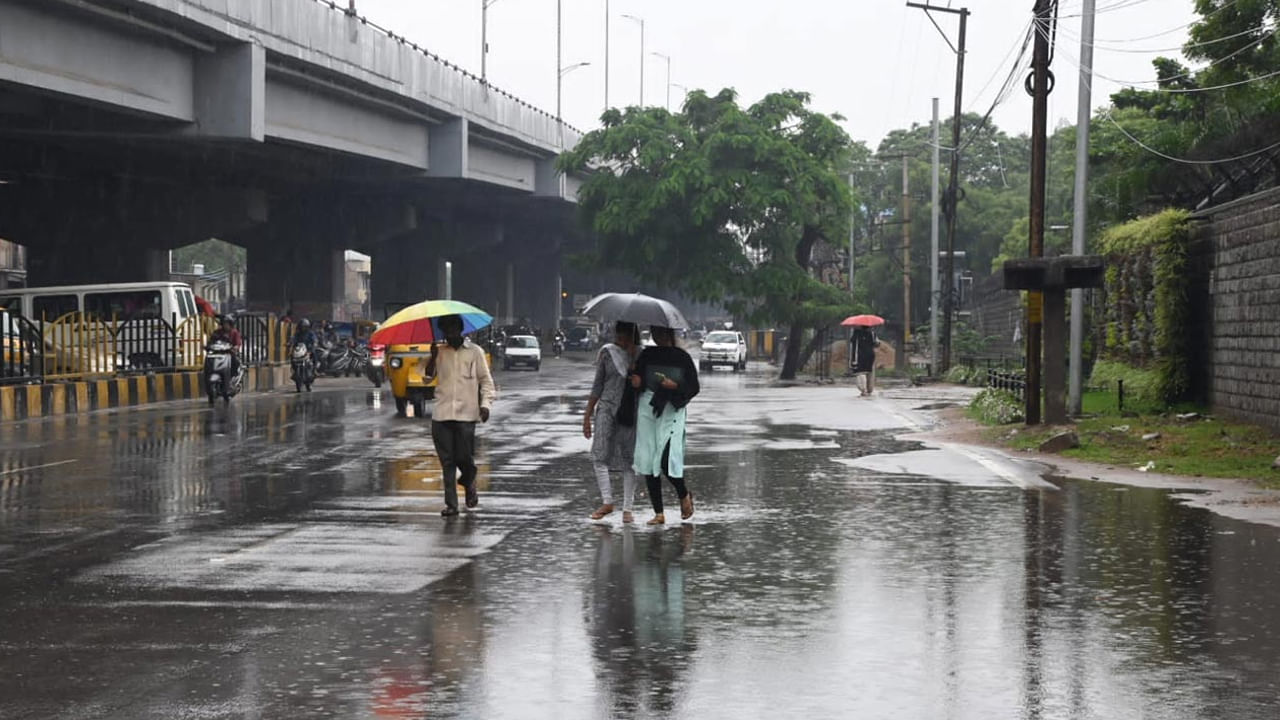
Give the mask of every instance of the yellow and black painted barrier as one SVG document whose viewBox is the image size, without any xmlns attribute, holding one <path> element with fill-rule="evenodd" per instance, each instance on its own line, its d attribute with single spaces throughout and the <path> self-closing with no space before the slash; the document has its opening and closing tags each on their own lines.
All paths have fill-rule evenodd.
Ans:
<svg viewBox="0 0 1280 720">
<path fill-rule="evenodd" d="M 204 390 L 199 372 L 172 372 L 70 382 L 54 382 L 42 384 L 0 386 L 0 423 L 29 419 L 75 414 L 107 409 L 204 398 Z M 280 385 L 288 372 L 288 367 L 267 366 L 247 368 L 245 392 L 270 390 Z"/>
</svg>

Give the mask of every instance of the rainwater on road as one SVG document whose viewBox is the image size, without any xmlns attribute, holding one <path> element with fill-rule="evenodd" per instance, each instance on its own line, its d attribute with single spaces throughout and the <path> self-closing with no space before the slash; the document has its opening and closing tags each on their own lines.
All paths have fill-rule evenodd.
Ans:
<svg viewBox="0 0 1280 720">
<path fill-rule="evenodd" d="M 848 386 L 771 387 L 763 367 L 746 376 L 717 371 L 690 408 L 688 477 L 699 502 L 694 521 L 653 529 L 585 519 L 598 502 L 580 430 L 590 366 L 575 359 L 548 362 L 541 373 L 499 373 L 501 399 L 481 440 L 481 508 L 449 522 L 441 518 L 440 472 L 423 419 L 395 419 L 387 396 L 355 382 L 332 381 L 311 395 L 273 394 L 237 398 L 230 407 L 172 404 L 0 426 L 0 718 L 730 718 L 1136 718 L 1168 720 L 1280 717 L 1280 532 L 1185 506 L 1164 491 L 1040 477 L 1039 469 L 975 448 L 901 441 L 894 436 L 924 427 L 947 393 L 900 387 L 863 401 Z"/>
</svg>

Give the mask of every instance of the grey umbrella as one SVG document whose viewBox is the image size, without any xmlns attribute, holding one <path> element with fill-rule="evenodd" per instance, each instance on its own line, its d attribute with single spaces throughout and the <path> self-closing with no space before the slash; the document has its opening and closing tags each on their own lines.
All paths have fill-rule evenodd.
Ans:
<svg viewBox="0 0 1280 720">
<path fill-rule="evenodd" d="M 583 307 L 582 314 L 596 317 L 603 320 L 617 320 L 631 322 L 641 325 L 647 325 L 680 329 L 689 329 L 689 324 L 680 311 L 671 303 L 665 300 L 637 293 L 604 293 L 593 298 Z"/>
</svg>

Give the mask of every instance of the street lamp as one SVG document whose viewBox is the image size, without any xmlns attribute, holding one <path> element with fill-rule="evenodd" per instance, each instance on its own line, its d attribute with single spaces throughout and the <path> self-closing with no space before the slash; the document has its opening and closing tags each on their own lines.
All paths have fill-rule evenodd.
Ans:
<svg viewBox="0 0 1280 720">
<path fill-rule="evenodd" d="M 487 36 L 487 14 L 489 7 L 497 3 L 500 0 L 481 0 L 482 8 L 482 46 L 481 77 L 482 85 L 487 86 L 487 55 L 488 51 Z"/>
<path fill-rule="evenodd" d="M 673 87 L 681 90 L 683 96 L 686 98 L 689 93 L 689 88 L 686 86 L 679 83 L 669 82 L 669 88 Z M 683 106 L 684 102 L 682 99 L 681 106 Z"/>
<path fill-rule="evenodd" d="M 670 112 L 671 64 L 671 58 L 667 55 L 656 51 L 649 54 L 665 60 L 666 64 L 666 109 Z"/>
<path fill-rule="evenodd" d="M 562 90 L 563 78 L 572 71 L 591 65 L 591 62 L 580 62 L 569 66 L 560 68 L 557 80 L 556 107 L 556 118 L 559 126 L 560 144 L 560 148 L 563 149 L 563 123 L 561 107 L 562 103 Z"/>
<path fill-rule="evenodd" d="M 638 23 L 640 30 L 640 89 L 639 106 L 644 107 L 644 76 L 645 54 L 645 23 L 644 18 L 628 14 L 623 14 L 622 17 Z"/>
</svg>

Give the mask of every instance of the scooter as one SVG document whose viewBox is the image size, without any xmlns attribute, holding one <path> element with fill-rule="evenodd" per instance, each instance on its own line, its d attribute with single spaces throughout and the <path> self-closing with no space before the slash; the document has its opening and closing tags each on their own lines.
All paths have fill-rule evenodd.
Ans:
<svg viewBox="0 0 1280 720">
<path fill-rule="evenodd" d="M 561 335 L 556 335 L 553 340 L 553 354 L 555 358 L 560 358 L 565 350 L 565 338 Z"/>
<path fill-rule="evenodd" d="M 220 340 L 207 346 L 203 372 L 209 403 L 214 404 L 219 396 L 227 403 L 242 390 L 245 370 L 242 362 L 236 372 L 232 375 L 233 357 L 233 350 L 230 343 Z"/>
<path fill-rule="evenodd" d="M 298 393 L 302 393 L 304 387 L 309 393 L 316 378 L 315 365 L 308 347 L 304 344 L 298 344 L 293 348 L 291 360 L 291 377 L 295 384 Z"/>
<path fill-rule="evenodd" d="M 369 357 L 365 369 L 366 375 L 376 388 L 381 388 L 386 380 L 386 372 L 385 361 L 386 347 L 383 345 L 371 345 L 368 347 Z"/>
</svg>

